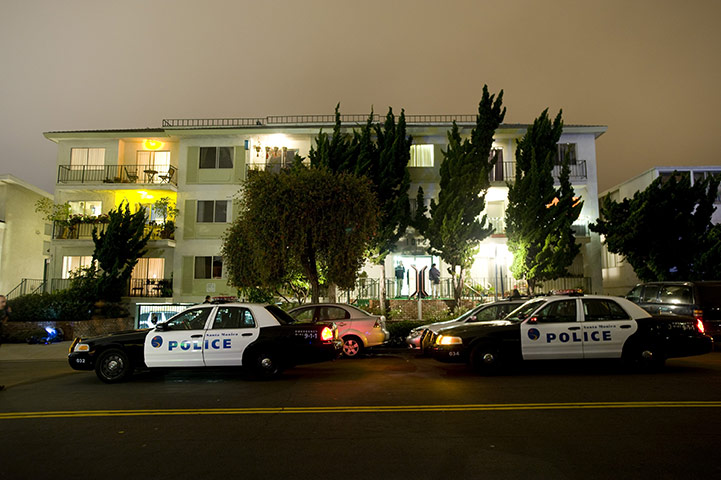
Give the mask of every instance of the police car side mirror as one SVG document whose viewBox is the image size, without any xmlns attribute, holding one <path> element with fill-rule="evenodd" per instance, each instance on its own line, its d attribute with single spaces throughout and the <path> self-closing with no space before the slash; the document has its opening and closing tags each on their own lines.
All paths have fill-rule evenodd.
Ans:
<svg viewBox="0 0 721 480">
<path fill-rule="evenodd" d="M 159 331 L 165 331 L 169 329 L 165 323 L 159 323 L 154 327 Z"/>
<path fill-rule="evenodd" d="M 532 317 L 526 321 L 528 322 L 526 323 L 530 324 L 534 324 L 538 323 L 537 317 Z"/>
</svg>

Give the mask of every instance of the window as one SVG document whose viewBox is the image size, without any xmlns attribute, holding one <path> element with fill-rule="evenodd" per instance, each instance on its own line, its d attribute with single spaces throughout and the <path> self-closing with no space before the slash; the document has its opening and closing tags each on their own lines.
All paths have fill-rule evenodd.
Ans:
<svg viewBox="0 0 721 480">
<path fill-rule="evenodd" d="M 143 280 L 147 279 L 156 280 L 164 278 L 164 268 L 165 258 L 144 258 L 139 258 L 131 274 L 131 279 L 139 279 Z"/>
<path fill-rule="evenodd" d="M 71 169 L 78 170 L 85 168 L 94 169 L 103 169 L 105 162 L 105 148 L 71 148 Z"/>
<path fill-rule="evenodd" d="M 676 304 L 688 304 L 692 303 L 691 287 L 680 285 L 667 285 L 662 288 L 659 298 L 661 303 Z"/>
<path fill-rule="evenodd" d="M 217 279 L 222 278 L 222 256 L 202 256 L 200 257 L 195 257 L 194 279 Z"/>
<path fill-rule="evenodd" d="M 174 330 L 199 330 L 204 328 L 207 319 L 211 310 L 210 308 L 200 308 L 183 312 L 174 317 L 166 324 L 169 329 Z"/>
<path fill-rule="evenodd" d="M 233 147 L 200 147 L 199 169 L 214 169 L 233 168 Z"/>
<path fill-rule="evenodd" d="M 647 285 L 644 289 L 643 297 L 641 299 L 642 302 L 656 302 L 660 288 L 658 285 Z"/>
<path fill-rule="evenodd" d="M 226 223 L 228 220 L 229 201 L 225 200 L 221 201 L 197 201 L 197 222 L 202 223 Z"/>
<path fill-rule="evenodd" d="M 319 311 L 318 320 L 322 322 L 330 320 L 338 320 L 350 318 L 350 314 L 342 308 L 336 307 L 319 307 Z"/>
<path fill-rule="evenodd" d="M 142 150 L 137 152 L 137 159 L 138 171 L 148 174 L 153 171 L 153 174 L 145 178 L 149 183 L 159 183 L 163 180 L 158 175 L 167 175 L 170 167 L 170 151 L 144 151 Z"/>
<path fill-rule="evenodd" d="M 294 312 L 292 316 L 296 319 L 297 322 L 302 323 L 311 323 L 313 320 L 315 311 L 315 307 L 306 307 L 308 308 L 301 309 Z"/>
<path fill-rule="evenodd" d="M 564 160 L 568 157 L 569 165 L 574 165 L 577 163 L 576 144 L 572 143 L 557 143 L 558 153 L 556 161 L 556 165 L 561 165 Z"/>
<path fill-rule="evenodd" d="M 409 167 L 434 167 L 434 146 L 432 145 L 411 145 L 410 150 L 410 160 L 408 164 Z"/>
<path fill-rule="evenodd" d="M 583 302 L 585 321 L 598 321 L 621 320 L 626 320 L 630 319 L 628 314 L 615 302 L 611 300 L 599 299 L 584 299 Z"/>
<path fill-rule="evenodd" d="M 80 215 L 97 216 L 102 213 L 102 201 L 69 201 L 70 209 L 70 213 L 73 215 Z"/>
<path fill-rule="evenodd" d="M 537 316 L 538 323 L 561 323 L 576 322 L 576 300 L 563 300 L 554 302 L 544 307 Z"/>
<path fill-rule="evenodd" d="M 61 276 L 62 279 L 67 279 L 71 277 L 71 274 L 80 268 L 86 268 L 91 266 L 92 262 L 92 256 L 63 256 L 63 264 Z"/>
<path fill-rule="evenodd" d="M 227 307 L 222 307 L 218 309 L 212 329 L 251 328 L 255 327 L 254 319 L 251 312 L 247 308 Z"/>
</svg>

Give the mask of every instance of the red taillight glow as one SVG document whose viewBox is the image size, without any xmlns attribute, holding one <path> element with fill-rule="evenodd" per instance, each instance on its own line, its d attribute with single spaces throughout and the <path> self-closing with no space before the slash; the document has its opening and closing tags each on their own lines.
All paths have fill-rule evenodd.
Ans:
<svg viewBox="0 0 721 480">
<path fill-rule="evenodd" d="M 698 321 L 702 321 L 703 319 L 703 310 L 696 309 L 694 310 L 693 311 L 693 317 Z"/>
<path fill-rule="evenodd" d="M 331 328 L 329 327 L 324 327 L 322 331 L 321 332 L 321 340 L 324 341 L 331 341 L 333 338 L 333 332 Z"/>
<path fill-rule="evenodd" d="M 703 323 L 702 320 L 698 319 L 697 320 L 696 327 L 700 334 L 705 334 L 705 328 Z"/>
</svg>

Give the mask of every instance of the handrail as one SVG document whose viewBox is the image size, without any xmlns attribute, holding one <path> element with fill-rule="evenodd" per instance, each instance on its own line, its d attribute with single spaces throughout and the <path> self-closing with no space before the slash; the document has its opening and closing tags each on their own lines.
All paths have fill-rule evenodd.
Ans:
<svg viewBox="0 0 721 480">
<path fill-rule="evenodd" d="M 157 166 L 151 167 L 147 165 L 139 164 L 99 165 L 71 165 L 65 164 L 58 166 L 58 172 L 57 183 L 79 183 L 83 184 L 90 183 L 117 184 L 177 185 L 177 176 L 170 174 L 171 169 L 177 171 L 177 167 L 173 164 L 163 169 Z"/>
</svg>

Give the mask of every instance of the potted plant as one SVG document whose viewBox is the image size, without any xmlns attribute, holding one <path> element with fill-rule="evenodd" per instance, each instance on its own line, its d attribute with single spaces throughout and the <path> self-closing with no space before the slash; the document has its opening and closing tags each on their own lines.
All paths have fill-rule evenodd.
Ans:
<svg viewBox="0 0 721 480">
<path fill-rule="evenodd" d="M 173 238 L 175 228 L 174 221 L 175 217 L 179 212 L 173 201 L 170 197 L 162 197 L 153 204 L 153 209 L 163 217 L 163 227 L 160 233 L 160 237 L 167 239 Z"/>
</svg>

